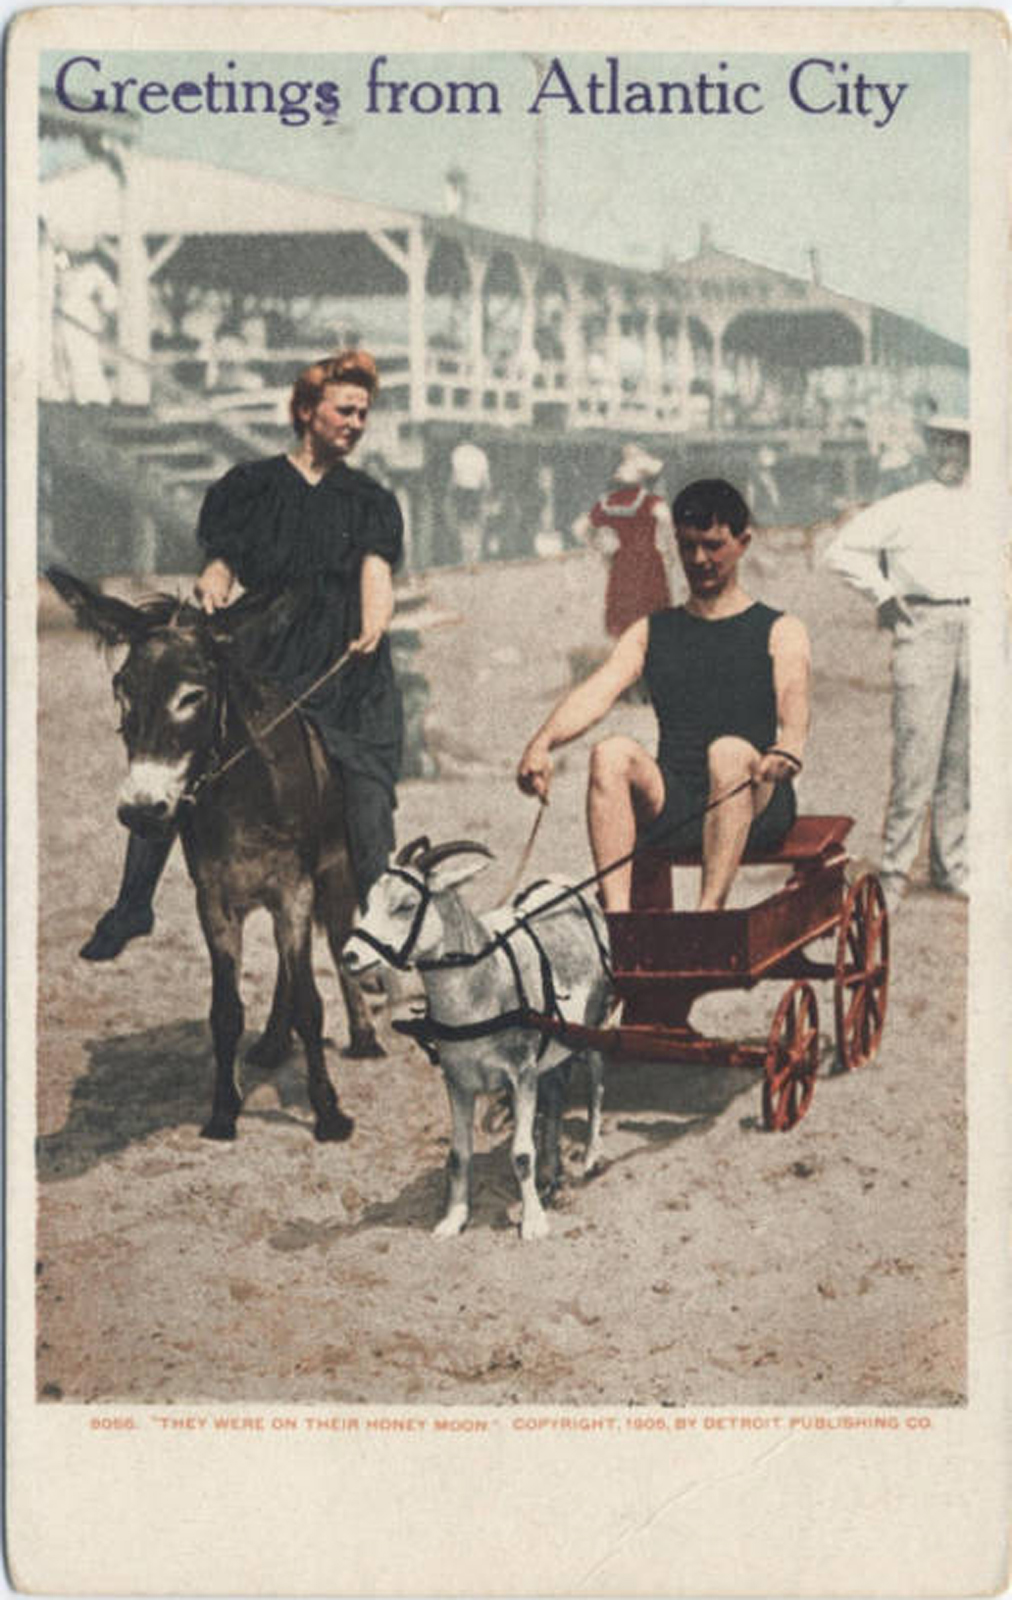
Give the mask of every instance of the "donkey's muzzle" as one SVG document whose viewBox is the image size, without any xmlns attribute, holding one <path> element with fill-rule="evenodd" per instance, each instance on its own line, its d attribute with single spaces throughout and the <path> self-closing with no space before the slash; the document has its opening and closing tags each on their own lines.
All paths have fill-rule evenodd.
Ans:
<svg viewBox="0 0 1012 1600">
<path fill-rule="evenodd" d="M 167 801 L 161 800 L 145 804 L 120 804 L 117 810 L 118 821 L 127 828 L 142 837 L 154 839 L 163 838 L 171 831 L 173 824 L 173 813 Z"/>
</svg>

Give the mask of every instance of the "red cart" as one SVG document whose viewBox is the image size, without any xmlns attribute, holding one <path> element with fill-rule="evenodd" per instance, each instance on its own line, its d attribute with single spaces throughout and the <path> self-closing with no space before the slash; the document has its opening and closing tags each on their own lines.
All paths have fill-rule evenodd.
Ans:
<svg viewBox="0 0 1012 1600">
<path fill-rule="evenodd" d="M 757 1068 L 763 1072 L 763 1116 L 767 1129 L 782 1131 L 793 1127 L 807 1111 L 813 1095 L 819 1057 L 818 1010 L 813 980 L 833 981 L 836 1046 L 841 1069 L 851 1071 L 869 1062 L 878 1050 L 886 1016 L 889 970 L 888 915 L 880 883 L 872 873 L 847 882 L 845 842 L 853 819 L 837 816 L 799 816 L 778 850 L 746 854 L 745 863 L 789 866 L 790 875 L 782 889 L 754 905 L 715 913 L 673 911 L 671 866 L 698 864 L 698 856 L 658 851 L 641 852 L 634 860 L 631 912 L 608 915 L 616 992 L 623 1003 L 619 1024 L 602 1030 L 566 1026 L 567 1037 L 618 1056 Z M 718 990 L 747 989 L 772 979 L 791 980 L 776 1009 L 765 1047 L 703 1036 L 689 1024 L 690 1009 L 701 995 Z M 834 937 L 834 960 L 814 960 L 805 947 L 828 936 Z M 547 1017 L 536 1019 L 551 1032 L 563 1031 Z"/>
</svg>

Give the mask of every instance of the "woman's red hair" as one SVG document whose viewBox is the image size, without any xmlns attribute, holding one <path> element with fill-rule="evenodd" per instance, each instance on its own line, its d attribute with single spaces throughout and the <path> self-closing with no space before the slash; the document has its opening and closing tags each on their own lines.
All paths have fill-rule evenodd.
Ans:
<svg viewBox="0 0 1012 1600">
<path fill-rule="evenodd" d="M 379 390 L 379 375 L 375 360 L 369 352 L 363 349 L 347 349 L 309 365 L 296 379 L 290 396 L 289 409 L 295 434 L 301 436 L 306 427 L 301 412 L 312 411 L 322 398 L 325 387 L 329 384 L 342 383 L 362 387 L 372 399 Z"/>
</svg>

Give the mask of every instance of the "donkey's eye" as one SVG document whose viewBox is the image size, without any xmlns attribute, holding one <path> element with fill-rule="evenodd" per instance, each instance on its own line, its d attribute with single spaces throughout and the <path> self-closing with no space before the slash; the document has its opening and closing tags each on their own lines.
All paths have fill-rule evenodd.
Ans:
<svg viewBox="0 0 1012 1600">
<path fill-rule="evenodd" d="M 119 719 L 117 725 L 117 733 L 122 735 L 125 730 L 126 721 L 131 709 L 130 698 L 119 679 L 114 678 L 112 682 L 114 697 L 119 713 Z"/>
<path fill-rule="evenodd" d="M 173 697 L 169 707 L 170 714 L 175 717 L 185 717 L 193 714 L 206 700 L 208 692 L 205 687 L 198 685 L 184 685 L 179 688 Z"/>
</svg>

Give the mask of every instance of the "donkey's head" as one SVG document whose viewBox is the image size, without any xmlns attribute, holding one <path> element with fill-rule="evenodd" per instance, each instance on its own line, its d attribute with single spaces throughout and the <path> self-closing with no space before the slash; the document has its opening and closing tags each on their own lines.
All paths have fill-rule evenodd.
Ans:
<svg viewBox="0 0 1012 1600">
<path fill-rule="evenodd" d="M 126 655 L 111 681 L 121 715 L 120 726 L 130 765 L 119 794 L 118 817 L 124 825 L 140 833 L 156 834 L 170 828 L 190 783 L 211 758 L 219 739 L 221 710 L 221 654 L 210 623 L 198 609 L 164 594 L 136 606 L 103 594 L 57 567 L 46 572 L 55 589 L 71 608 L 79 625 L 109 645 L 126 645 Z"/>
</svg>

